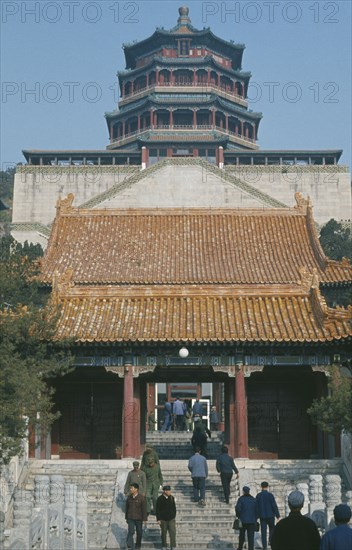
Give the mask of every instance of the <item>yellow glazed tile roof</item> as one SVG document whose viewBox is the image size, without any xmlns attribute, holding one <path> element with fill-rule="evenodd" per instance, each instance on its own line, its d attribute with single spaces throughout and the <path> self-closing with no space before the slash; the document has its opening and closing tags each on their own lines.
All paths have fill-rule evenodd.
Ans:
<svg viewBox="0 0 352 550">
<path fill-rule="evenodd" d="M 164 209 L 90 210 L 76 209 L 67 203 L 59 208 L 42 266 L 42 281 L 50 285 L 55 272 L 62 275 L 68 267 L 73 270 L 73 281 L 78 284 L 236 284 L 297 284 L 301 279 L 301 270 L 311 273 L 316 270 L 319 280 L 325 283 L 352 281 L 352 268 L 348 262 L 335 262 L 326 258 L 317 239 L 310 209 L 300 205 L 293 209 Z"/>
<path fill-rule="evenodd" d="M 61 316 L 58 326 L 57 338 L 71 337 L 81 342 L 184 342 L 322 342 L 352 337 L 352 308 L 336 310 L 328 308 L 317 289 L 282 287 L 280 292 L 274 287 L 248 287 L 235 291 L 232 286 L 191 286 L 183 287 L 166 285 L 155 287 L 138 285 L 119 287 L 71 287 L 57 293 L 56 298 L 61 307 Z"/>
</svg>

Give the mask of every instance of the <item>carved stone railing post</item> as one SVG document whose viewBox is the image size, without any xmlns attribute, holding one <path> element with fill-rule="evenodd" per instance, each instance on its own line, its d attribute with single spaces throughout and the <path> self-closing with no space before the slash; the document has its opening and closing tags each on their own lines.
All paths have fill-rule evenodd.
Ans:
<svg viewBox="0 0 352 550">
<path fill-rule="evenodd" d="M 65 483 L 64 492 L 65 492 L 64 499 L 65 503 L 64 510 L 64 533 L 65 549 L 70 550 L 77 550 L 77 546 L 76 525 L 77 521 L 76 512 L 77 490 L 77 486 L 72 483 Z"/>
<path fill-rule="evenodd" d="M 32 517 L 33 503 L 33 497 L 31 491 L 16 489 L 14 493 L 14 503 L 13 510 L 14 508 L 13 525 L 14 530 L 13 534 L 17 541 L 19 539 L 29 546 L 26 547 L 31 548 L 30 539 L 30 526 Z"/>
<path fill-rule="evenodd" d="M 309 475 L 309 513 L 310 517 L 314 520 L 317 526 L 324 532 L 326 528 L 326 520 L 325 505 L 323 499 L 323 479 L 322 475 Z"/>
<path fill-rule="evenodd" d="M 50 501 L 50 477 L 46 475 L 39 475 L 34 477 L 34 504 L 35 508 L 41 509 L 43 507 L 47 507 Z"/>
<path fill-rule="evenodd" d="M 304 504 L 302 509 L 301 512 L 303 515 L 308 514 L 309 506 L 309 492 L 308 483 L 298 483 L 297 486 L 297 490 L 303 493 L 304 497 Z"/>
<path fill-rule="evenodd" d="M 341 479 L 339 475 L 329 474 L 325 476 L 325 496 L 327 519 L 327 526 L 334 525 L 333 510 L 336 505 L 341 503 Z"/>
<path fill-rule="evenodd" d="M 87 528 L 88 524 L 87 520 L 88 516 L 88 504 L 86 494 L 81 486 L 77 492 L 77 550 L 85 550 L 88 545 L 88 532 Z"/>
<path fill-rule="evenodd" d="M 50 478 L 50 503 L 53 504 L 59 504 L 57 503 L 63 504 L 64 502 L 64 489 L 65 483 L 64 476 L 58 475 L 51 475 Z"/>
<path fill-rule="evenodd" d="M 4 534 L 5 528 L 5 514 L 1 509 L 0 511 L 0 548 L 4 548 L 5 532 Z"/>
<path fill-rule="evenodd" d="M 352 510 L 352 491 L 350 490 L 348 491 L 346 491 L 346 503 Z"/>
</svg>

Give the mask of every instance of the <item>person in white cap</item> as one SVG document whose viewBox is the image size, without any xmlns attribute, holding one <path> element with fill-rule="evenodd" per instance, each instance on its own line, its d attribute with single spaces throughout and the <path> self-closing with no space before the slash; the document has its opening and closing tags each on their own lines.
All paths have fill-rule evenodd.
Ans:
<svg viewBox="0 0 352 550">
<path fill-rule="evenodd" d="M 313 520 L 301 514 L 301 510 L 304 503 L 304 496 L 302 492 L 295 490 L 288 495 L 288 503 L 290 510 L 288 517 L 284 518 L 275 526 L 271 541 L 271 550 L 319 550 L 320 544 L 320 536 L 316 525 Z"/>
</svg>

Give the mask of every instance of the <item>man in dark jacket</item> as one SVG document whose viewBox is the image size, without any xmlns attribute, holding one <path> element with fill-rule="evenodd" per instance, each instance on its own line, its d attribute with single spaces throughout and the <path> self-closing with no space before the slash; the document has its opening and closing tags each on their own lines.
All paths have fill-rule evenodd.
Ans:
<svg viewBox="0 0 352 550">
<path fill-rule="evenodd" d="M 261 535 L 263 550 L 267 550 L 267 527 L 269 527 L 269 541 L 271 544 L 271 539 L 275 524 L 275 516 L 278 520 L 280 516 L 276 501 L 272 493 L 268 491 L 269 484 L 265 481 L 261 483 L 262 492 L 258 493 L 256 497 L 261 527 Z"/>
<path fill-rule="evenodd" d="M 139 487 L 138 483 L 132 483 L 130 487 L 130 494 L 127 498 L 126 503 L 126 507 L 125 518 L 128 525 L 127 548 L 130 549 L 137 550 L 141 548 L 142 532 L 142 524 L 147 522 L 147 514 L 146 501 L 145 497 L 139 494 Z M 134 535 L 136 529 L 136 546 L 134 543 Z"/>
<path fill-rule="evenodd" d="M 216 463 L 216 467 L 217 471 L 220 475 L 221 480 L 224 494 L 224 501 L 229 505 L 230 489 L 230 485 L 233 475 L 233 471 L 237 476 L 238 470 L 233 459 L 228 453 L 228 447 L 224 445 L 221 449 L 221 453 L 217 459 Z"/>
<path fill-rule="evenodd" d="M 322 538 L 321 543 L 320 550 L 350 550 L 352 547 L 352 530 L 348 524 L 351 518 L 351 508 L 346 504 L 340 504 L 335 507 L 333 513 L 336 527 L 326 532 Z"/>
<path fill-rule="evenodd" d="M 271 546 L 272 550 L 319 550 L 320 542 L 320 536 L 317 528 L 313 520 L 302 515 L 301 512 L 304 502 L 304 494 L 297 490 L 290 493 L 288 497 L 288 503 L 290 510 L 289 516 L 281 520 L 275 527 L 272 535 Z"/>
<path fill-rule="evenodd" d="M 199 447 L 201 451 L 201 454 L 207 458 L 207 436 L 201 430 L 200 426 L 196 426 L 196 427 L 192 435 L 191 441 L 194 452 L 197 447 Z"/>
<path fill-rule="evenodd" d="M 241 521 L 242 525 L 239 532 L 239 546 L 238 550 L 242 550 L 245 540 L 245 534 L 247 531 L 248 546 L 248 550 L 254 550 L 254 536 L 257 518 L 258 518 L 258 511 L 256 499 L 250 494 L 250 489 L 247 485 L 242 488 L 243 494 L 238 500 L 235 507 L 236 515 Z"/>
<path fill-rule="evenodd" d="M 167 550 L 167 532 L 169 532 L 171 550 L 176 549 L 176 523 L 175 519 L 176 515 L 176 507 L 175 500 L 171 493 L 171 488 L 168 484 L 163 487 L 163 493 L 158 498 L 156 505 L 156 519 L 161 528 L 162 550 Z"/>
</svg>

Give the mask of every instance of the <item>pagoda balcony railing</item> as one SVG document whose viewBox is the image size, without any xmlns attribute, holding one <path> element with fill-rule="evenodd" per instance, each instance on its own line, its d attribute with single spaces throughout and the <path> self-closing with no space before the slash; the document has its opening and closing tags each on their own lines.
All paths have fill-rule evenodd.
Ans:
<svg viewBox="0 0 352 550">
<path fill-rule="evenodd" d="M 194 84 L 181 82 L 165 82 L 161 84 L 154 84 L 139 89 L 120 98 L 119 104 L 122 105 L 140 98 L 152 91 L 156 90 L 160 92 L 165 91 L 172 92 L 170 91 L 177 91 L 181 88 L 186 88 L 182 91 L 193 92 L 200 90 L 205 93 L 214 92 L 226 99 L 234 101 L 242 106 L 247 107 L 248 105 L 247 101 L 241 96 L 230 91 L 225 87 L 217 85 L 213 83 L 205 83 L 199 82 Z M 175 87 L 175 90 L 171 89 Z"/>
<path fill-rule="evenodd" d="M 135 137 L 142 135 L 154 130 L 171 130 L 176 131 L 193 130 L 215 129 L 225 135 L 228 135 L 232 141 L 249 146 L 252 149 L 257 149 L 256 141 L 253 139 L 236 133 L 231 130 L 227 130 L 224 128 L 219 126 L 205 125 L 199 125 L 195 126 L 189 125 L 154 125 L 153 127 L 149 127 L 127 133 L 122 137 L 111 139 L 109 148 L 115 143 L 123 144 L 130 141 Z"/>
</svg>

